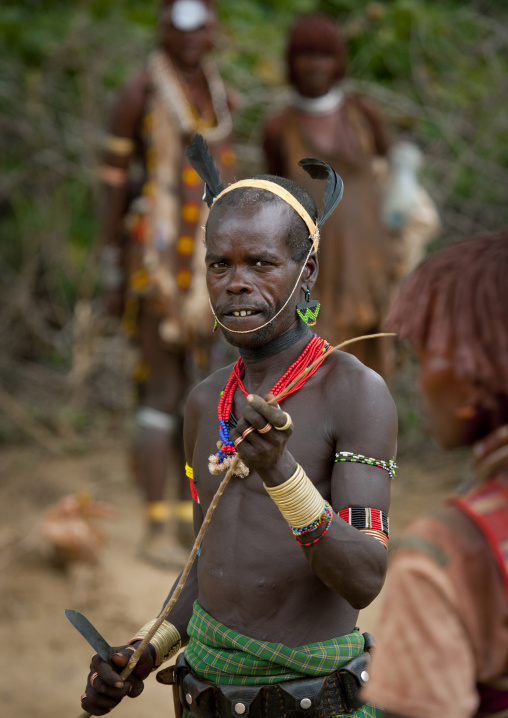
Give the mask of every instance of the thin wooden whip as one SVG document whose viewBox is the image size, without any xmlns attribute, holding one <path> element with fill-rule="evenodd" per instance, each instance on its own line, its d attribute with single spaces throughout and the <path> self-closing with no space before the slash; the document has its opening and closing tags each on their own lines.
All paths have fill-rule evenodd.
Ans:
<svg viewBox="0 0 508 718">
<path fill-rule="evenodd" d="M 277 396 L 277 400 L 271 400 L 266 403 L 274 404 L 283 399 L 296 384 L 313 368 L 322 362 L 334 352 L 350 344 L 366 339 L 392 336 L 396 336 L 396 333 L 374 333 L 376 334 L 364 335 L 346 340 L 328 350 L 326 353 L 319 357 L 301 372 L 295 379 L 291 381 L 285 389 Z"/>
<path fill-rule="evenodd" d="M 232 476 L 239 460 L 238 454 L 233 457 L 231 465 L 219 486 L 207 511 L 186 564 L 171 598 L 158 616 L 155 622 L 141 642 L 133 653 L 128 662 L 120 674 L 120 678 L 125 681 L 136 666 L 141 656 L 151 639 L 167 617 L 176 603 L 184 587 L 197 554 L 217 504 Z M 78 718 L 89 718 L 92 714 L 86 711 L 79 714 Z"/>
<path fill-rule="evenodd" d="M 126 680 L 137 664 L 142 654 L 150 641 L 169 614 L 176 603 L 184 587 L 208 527 L 211 521 L 213 513 L 233 474 L 239 459 L 238 453 L 233 457 L 231 465 L 219 486 L 207 511 L 186 564 L 171 598 L 161 612 L 153 625 L 131 656 L 127 664 L 119 675 L 122 680 Z M 378 333 L 353 338 L 345 341 L 329 349 L 326 353 L 319 357 L 307 367 L 277 396 L 267 402 L 268 404 L 275 405 L 286 396 L 290 389 L 298 383 L 310 370 L 323 361 L 335 351 L 345 346 L 360 340 L 391 336 L 396 336 L 396 333 Z M 93 715 L 84 710 L 77 718 L 89 718 Z"/>
</svg>

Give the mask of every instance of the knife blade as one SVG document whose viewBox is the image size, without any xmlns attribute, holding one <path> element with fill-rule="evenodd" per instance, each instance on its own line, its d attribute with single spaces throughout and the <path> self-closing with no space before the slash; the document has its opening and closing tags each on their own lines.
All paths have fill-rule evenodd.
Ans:
<svg viewBox="0 0 508 718">
<path fill-rule="evenodd" d="M 103 661 L 110 663 L 114 652 L 112 648 L 88 619 L 82 614 L 76 611 L 69 609 L 65 609 L 65 615 L 70 622 L 86 640 L 89 644 L 97 653 Z"/>
</svg>

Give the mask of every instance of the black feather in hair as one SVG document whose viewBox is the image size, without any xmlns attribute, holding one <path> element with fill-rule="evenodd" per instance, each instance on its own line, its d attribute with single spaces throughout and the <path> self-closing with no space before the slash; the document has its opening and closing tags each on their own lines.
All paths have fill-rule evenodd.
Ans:
<svg viewBox="0 0 508 718">
<path fill-rule="evenodd" d="M 304 158 L 297 163 L 314 179 L 328 180 L 323 197 L 323 210 L 316 222 L 317 227 L 320 228 L 334 210 L 342 198 L 343 192 L 343 181 L 336 171 L 324 161 L 313 158 Z"/>
<path fill-rule="evenodd" d="M 222 181 L 217 167 L 214 160 L 210 154 L 206 140 L 200 134 L 196 134 L 193 139 L 191 144 L 186 148 L 186 155 L 190 163 L 205 183 L 205 192 L 203 198 L 210 208 L 214 200 L 224 189 L 224 185 Z"/>
</svg>

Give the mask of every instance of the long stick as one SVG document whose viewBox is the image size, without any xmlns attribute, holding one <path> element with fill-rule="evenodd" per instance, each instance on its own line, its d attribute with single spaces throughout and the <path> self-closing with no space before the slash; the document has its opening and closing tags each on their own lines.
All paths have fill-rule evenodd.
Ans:
<svg viewBox="0 0 508 718">
<path fill-rule="evenodd" d="M 238 455 L 234 455 L 233 459 L 230 467 L 219 486 L 207 511 L 186 564 L 171 598 L 158 616 L 154 624 L 133 653 L 128 662 L 120 674 L 121 680 L 126 680 L 137 664 L 141 656 L 151 639 L 167 617 L 177 601 L 184 587 L 197 554 L 217 504 L 232 476 L 234 472 L 239 459 Z M 78 718 L 89 718 L 92 714 L 85 711 L 79 714 Z"/>
<path fill-rule="evenodd" d="M 150 630 L 133 653 L 120 675 L 121 680 L 125 680 L 134 669 L 148 644 L 158 629 L 169 614 L 176 603 L 184 587 L 197 554 L 217 504 L 233 474 L 239 459 L 237 453 L 233 458 L 231 465 L 218 488 L 208 509 L 193 546 L 191 553 L 172 596 L 157 618 Z M 291 388 L 303 378 L 308 371 L 326 359 L 334 351 L 355 342 L 366 339 L 391 336 L 395 336 L 395 333 L 379 333 L 352 338 L 333 347 L 303 370 L 278 396 L 268 402 L 273 405 L 284 398 Z M 79 714 L 78 718 L 90 718 L 91 714 L 85 711 Z"/>
</svg>

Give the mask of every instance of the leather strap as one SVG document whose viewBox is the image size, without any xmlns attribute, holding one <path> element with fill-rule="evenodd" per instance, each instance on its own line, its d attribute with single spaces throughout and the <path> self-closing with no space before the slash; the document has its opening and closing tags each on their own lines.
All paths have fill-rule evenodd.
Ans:
<svg viewBox="0 0 508 718">
<path fill-rule="evenodd" d="M 175 718 L 183 718 L 183 706 L 180 700 L 176 665 L 172 665 L 156 674 L 157 681 L 163 684 L 172 686 L 174 710 Z"/>
</svg>

